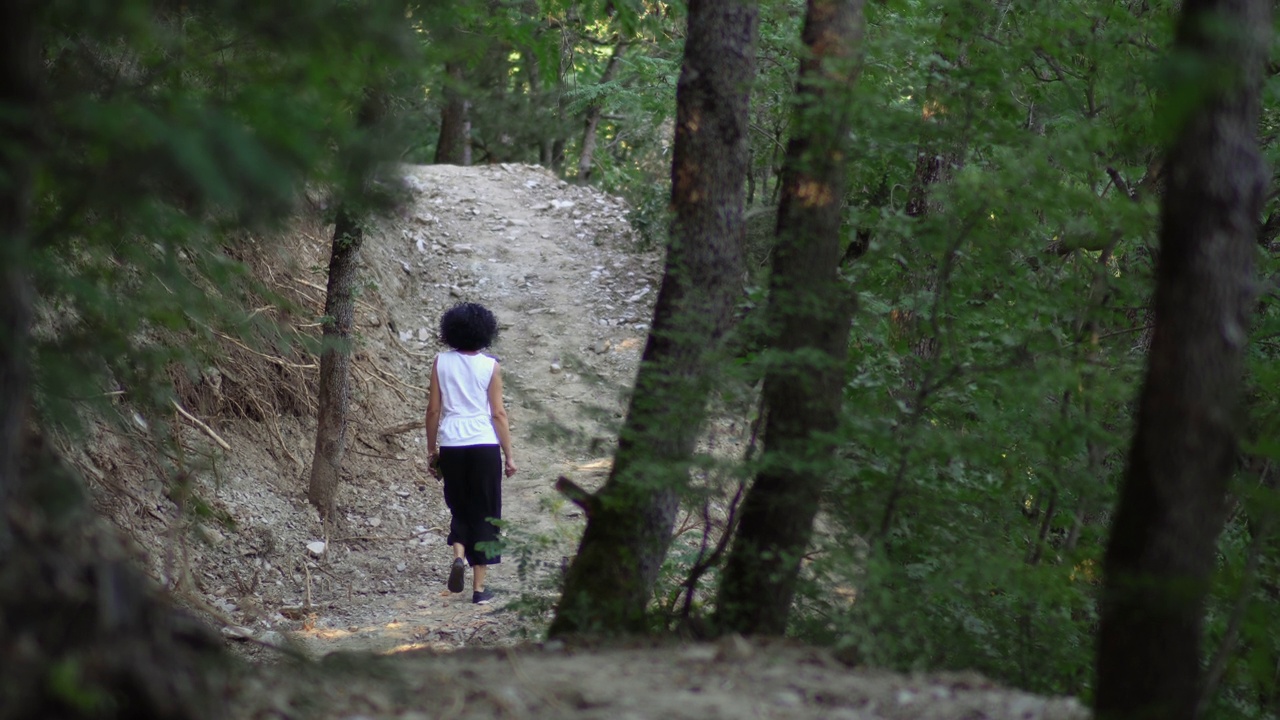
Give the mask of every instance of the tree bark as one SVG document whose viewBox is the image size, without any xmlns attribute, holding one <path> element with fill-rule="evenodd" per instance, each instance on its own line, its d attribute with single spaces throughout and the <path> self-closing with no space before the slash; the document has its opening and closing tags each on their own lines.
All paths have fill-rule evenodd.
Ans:
<svg viewBox="0 0 1280 720">
<path fill-rule="evenodd" d="M 337 212 L 328 273 L 318 393 L 317 432 L 307 498 L 326 521 L 333 516 L 346 438 L 350 392 L 351 338 L 354 316 L 357 259 L 364 235 L 362 211 L 355 209 L 365 205 L 366 196 L 354 204 L 345 200 Z M 387 111 L 387 94 L 381 90 L 368 90 L 365 95 L 357 122 L 358 128 L 368 136 L 377 132 Z M 368 155 L 378 143 L 366 143 L 367 147 L 359 149 L 348 167 L 364 194 L 376 169 L 378 157 Z"/>
<path fill-rule="evenodd" d="M 1173 50 L 1195 72 L 1178 86 L 1179 93 L 1193 84 L 1198 102 L 1186 118 L 1168 153 L 1168 188 L 1163 202 L 1154 306 L 1154 329 L 1133 443 L 1105 557 L 1097 655 L 1095 708 L 1098 718 L 1185 720 L 1193 719 L 1201 680 L 1200 647 L 1204 604 L 1223 520 L 1226 486 L 1236 461 L 1243 353 L 1253 282 L 1253 253 L 1265 183 L 1256 137 L 1261 77 L 1270 41 L 1270 2 L 1266 0 L 1186 0 Z"/>
<path fill-rule="evenodd" d="M 692 0 L 689 4 L 684 62 L 677 88 L 677 110 L 671 193 L 674 213 L 663 281 L 656 302 L 654 317 L 609 478 L 598 493 L 582 503 L 587 509 L 587 525 L 577 554 L 566 575 L 563 593 L 550 633 L 555 636 L 578 632 L 642 632 L 647 602 L 670 542 L 680 491 L 688 483 L 688 463 L 705 414 L 710 361 L 733 322 L 743 268 L 743 184 L 747 159 L 749 89 L 754 76 L 757 5 L 739 0 Z"/>
<path fill-rule="evenodd" d="M 0 136 L 11 140 L 0 145 L 0 558 L 5 557 L 10 540 L 5 508 L 17 485 L 19 446 L 26 419 L 29 375 L 27 351 L 32 313 L 32 291 L 26 268 L 29 242 L 29 226 L 32 186 L 32 153 L 36 145 L 36 112 L 39 100 L 39 54 L 35 39 L 33 14 L 36 4 L 28 0 L 16 0 L 0 6 L 0 104 L 6 110 L 0 117 Z"/>
<path fill-rule="evenodd" d="M 809 54 L 801 61 L 795 129 L 785 157 L 769 299 L 769 344 L 783 355 L 767 369 L 763 389 L 766 411 L 762 467 L 741 506 L 738 530 L 724 568 L 716 606 L 716 629 L 747 634 L 784 634 L 802 556 L 809 543 L 822 492 L 834 467 L 853 299 L 839 273 L 842 210 L 847 178 L 850 90 L 854 79 L 854 54 L 860 39 L 863 0 L 809 0 L 802 38 Z"/>
<path fill-rule="evenodd" d="M 590 180 L 593 167 L 594 154 L 597 144 L 599 122 L 603 113 L 603 104 L 597 101 L 592 104 L 586 114 L 582 147 L 577 170 L 577 182 L 584 184 Z M 622 42 L 616 46 L 601 77 L 599 84 L 604 85 L 612 81 L 617 71 L 622 56 L 626 48 L 626 43 Z"/>
<path fill-rule="evenodd" d="M 318 394 L 318 411 L 316 439 L 307 498 L 325 520 L 331 518 L 334 511 L 346 438 L 350 391 L 351 331 L 354 320 L 354 294 L 358 253 L 363 240 L 363 229 L 350 210 L 344 207 L 338 212 L 332 244 L 328 276 Z"/>
<path fill-rule="evenodd" d="M 917 146 L 915 167 L 904 210 L 909 218 L 924 218 L 938 211 L 937 202 L 930 199 L 937 186 L 947 184 L 962 162 L 962 149 L 954 139 L 946 137 L 943 131 L 950 109 L 945 106 L 946 99 L 954 96 L 949 69 L 939 69 L 926 85 L 923 95 L 922 117 L 924 130 L 923 135 Z M 971 0 L 962 0 L 958 11 L 946 12 L 942 20 L 936 53 L 940 68 L 961 67 L 966 61 L 968 39 L 960 27 L 980 15 L 980 11 Z"/>
<path fill-rule="evenodd" d="M 459 62 L 446 63 L 446 77 L 444 92 L 445 103 L 441 113 L 441 127 L 434 160 L 434 164 L 448 164 L 466 166 L 471 166 L 471 153 L 470 104 L 463 91 L 464 78 L 463 71 L 463 64 Z"/>
</svg>

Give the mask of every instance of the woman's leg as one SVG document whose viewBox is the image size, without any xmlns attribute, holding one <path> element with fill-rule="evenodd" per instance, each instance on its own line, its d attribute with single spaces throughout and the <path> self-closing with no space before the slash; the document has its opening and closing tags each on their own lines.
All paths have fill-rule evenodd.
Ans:
<svg viewBox="0 0 1280 720">
<path fill-rule="evenodd" d="M 480 592 L 484 590 L 487 573 L 487 565 L 477 565 L 473 567 L 473 591 Z"/>
<path fill-rule="evenodd" d="M 450 447 L 441 447 L 439 465 L 442 478 L 444 499 L 451 515 L 449 532 L 445 542 L 453 547 L 454 557 L 462 557 L 459 548 L 464 548 L 470 542 L 465 521 L 468 506 L 467 487 L 469 483 L 467 458 L 464 448 Z"/>
<path fill-rule="evenodd" d="M 465 538 L 459 538 L 464 543 L 467 561 L 475 568 L 500 562 L 500 556 L 492 553 L 492 549 L 482 550 L 476 546 L 481 543 L 493 542 L 499 539 L 498 529 L 489 519 L 501 519 L 501 494 L 502 462 L 499 446 L 486 446 L 467 447 L 465 510 L 454 512 L 460 516 L 465 527 Z M 483 587 L 483 579 L 478 587 Z"/>
<path fill-rule="evenodd" d="M 440 468 L 443 484 L 444 499 L 451 515 L 449 532 L 445 542 L 450 545 L 453 557 L 446 584 L 450 592 L 461 592 L 464 587 L 466 544 L 470 542 L 467 527 L 462 515 L 467 507 L 466 489 L 467 481 L 465 453 L 461 452 L 459 448 L 443 447 L 440 451 Z"/>
</svg>

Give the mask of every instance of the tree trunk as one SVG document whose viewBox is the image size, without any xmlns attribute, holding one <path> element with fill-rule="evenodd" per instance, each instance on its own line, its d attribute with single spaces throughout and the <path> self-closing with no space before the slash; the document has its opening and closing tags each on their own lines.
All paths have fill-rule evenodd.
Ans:
<svg viewBox="0 0 1280 720">
<path fill-rule="evenodd" d="M 922 118 L 925 122 L 925 133 L 917 147 L 915 168 L 904 211 L 908 217 L 924 217 L 935 213 L 938 205 L 929 198 L 933 190 L 950 180 L 963 162 L 963 148 L 954 137 L 947 137 L 945 131 L 948 118 L 955 113 L 946 104 L 948 98 L 957 98 L 949 68 L 963 67 L 967 62 L 967 48 L 973 33 L 988 31 L 988 9 L 974 0 L 959 0 L 958 7 L 945 12 L 941 22 L 937 52 L 939 69 L 932 75 L 923 92 Z M 962 117 L 957 124 L 964 125 L 967 121 Z M 969 115 L 974 110 L 966 108 L 964 114 Z"/>
<path fill-rule="evenodd" d="M 832 470 L 842 403 L 849 330 L 853 299 L 839 273 L 842 210 L 847 176 L 850 90 L 854 77 L 854 53 L 860 39 L 863 0 L 809 0 L 802 39 L 810 54 L 801 62 L 794 136 L 788 146 L 784 167 L 768 307 L 770 344 L 784 355 L 767 369 L 763 389 L 766 410 L 762 466 L 740 509 L 739 527 L 723 571 L 716 607 L 717 629 L 748 634 L 784 634 L 802 556 L 810 540 L 820 498 Z"/>
<path fill-rule="evenodd" d="M 733 322 L 743 269 L 743 184 L 747 154 L 749 89 L 754 75 L 757 5 L 739 0 L 691 0 L 684 63 L 677 89 L 677 114 L 672 176 L 672 204 L 674 213 L 663 281 L 657 298 L 653 321 L 609 479 L 596 495 L 577 499 L 586 508 L 587 526 L 576 557 L 567 572 L 563 594 L 550 633 L 560 635 L 577 632 L 634 632 L 643 630 L 646 605 L 670 542 L 680 491 L 688 483 L 688 463 L 705 414 L 711 359 Z"/>
<path fill-rule="evenodd" d="M 598 101 L 593 103 L 587 112 L 581 152 L 578 165 L 577 182 L 584 184 L 590 180 L 593 164 L 593 159 L 597 143 L 599 121 L 603 113 L 603 104 Z M 626 42 L 616 45 L 599 83 L 603 86 L 612 81 L 616 73 L 619 62 L 626 48 Z"/>
<path fill-rule="evenodd" d="M 370 89 L 365 92 L 356 125 L 365 135 L 363 147 L 354 148 L 348 166 L 349 175 L 359 186 L 357 201 L 344 200 L 337 213 L 328 274 L 319 379 L 317 431 L 308 491 L 308 499 L 325 520 L 332 518 L 345 446 L 350 392 L 351 338 L 354 316 L 357 259 L 363 240 L 363 217 L 367 212 L 370 185 L 383 152 L 377 137 L 388 108 L 388 95 L 383 89 Z"/>
<path fill-rule="evenodd" d="M 4 508 L 17 486 L 19 445 L 26 419 L 28 373 L 27 350 L 32 311 L 32 290 L 26 271 L 29 240 L 29 218 L 32 188 L 32 152 L 35 147 L 36 121 L 34 114 L 38 105 L 40 56 L 36 45 L 33 14 L 36 4 L 30 0 L 16 0 L 0 6 L 0 103 L 5 110 L 0 116 L 0 136 L 11 140 L 0 145 L 0 508 Z M 0 558 L 5 557 L 10 540 L 6 513 L 0 509 Z"/>
<path fill-rule="evenodd" d="M 308 492 L 309 501 L 326 521 L 333 516 L 346 437 L 350 389 L 351 331 L 354 320 L 354 293 L 358 252 L 363 240 L 363 229 L 348 207 L 343 207 L 337 215 L 329 265 L 319 382 L 319 401 L 316 440 Z"/>
<path fill-rule="evenodd" d="M 1256 142 L 1261 75 L 1270 43 L 1270 0 L 1185 0 L 1174 48 L 1182 67 L 1193 68 L 1177 90 L 1194 84 L 1198 103 L 1187 116 L 1169 152 L 1167 190 L 1163 204 L 1154 306 L 1155 322 L 1133 444 L 1105 558 L 1098 641 L 1095 708 L 1099 718 L 1191 720 L 1201 680 L 1200 647 L 1204 600 L 1213 572 L 1217 537 L 1223 524 L 1225 487 L 1236 463 L 1242 361 L 1253 282 L 1253 252 L 1266 179 Z"/>
<path fill-rule="evenodd" d="M 470 104 L 463 91 L 463 64 L 459 62 L 446 63 L 446 79 L 444 87 L 445 104 L 441 113 L 441 127 L 434 160 L 434 164 L 448 164 L 466 166 L 471 166 L 471 153 Z"/>
<path fill-rule="evenodd" d="M 553 138 L 558 131 L 558 114 L 551 110 L 547 85 L 544 81 L 542 67 L 534 48 L 527 48 L 524 53 L 528 76 L 529 92 L 539 117 L 538 153 L 540 166 L 551 168 Z M 558 93 L 560 88 L 552 88 Z"/>
</svg>

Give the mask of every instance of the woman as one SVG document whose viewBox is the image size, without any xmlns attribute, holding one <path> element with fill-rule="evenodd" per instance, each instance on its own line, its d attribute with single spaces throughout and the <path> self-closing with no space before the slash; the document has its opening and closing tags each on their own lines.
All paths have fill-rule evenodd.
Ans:
<svg viewBox="0 0 1280 720">
<path fill-rule="evenodd" d="M 467 563 L 473 568 L 473 604 L 488 604 L 493 595 L 484 588 L 488 565 L 499 563 L 501 557 L 477 548 L 477 543 L 497 541 L 498 529 L 490 520 L 501 518 L 501 483 L 504 470 L 508 478 L 518 470 L 513 461 L 507 416 L 502 399 L 502 380 L 497 360 L 480 352 L 491 345 L 497 334 L 497 320 L 489 310 L 475 303 L 462 303 L 445 312 L 440 321 L 440 338 L 451 349 L 438 355 L 433 364 L 425 422 L 431 471 L 436 478 L 443 477 L 444 496 L 452 517 L 447 542 L 452 548 L 454 558 L 446 585 L 452 593 L 462 592 Z"/>
</svg>

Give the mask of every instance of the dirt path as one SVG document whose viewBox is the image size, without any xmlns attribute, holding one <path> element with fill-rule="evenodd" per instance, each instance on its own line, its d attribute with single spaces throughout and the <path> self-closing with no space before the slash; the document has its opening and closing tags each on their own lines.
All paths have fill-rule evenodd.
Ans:
<svg viewBox="0 0 1280 720">
<path fill-rule="evenodd" d="M 440 349 L 434 337 L 437 318 L 446 307 L 463 300 L 484 303 L 500 317 L 500 339 L 492 351 L 502 362 L 519 473 L 504 484 L 504 518 L 511 526 L 506 534 L 526 549 L 509 552 L 503 563 L 491 568 L 489 586 L 499 593 L 498 602 L 488 607 L 472 606 L 469 591 L 455 596 L 443 590 L 443 571 L 449 557 L 441 536 L 448 521 L 435 484 L 422 479 L 423 438 L 417 429 L 398 437 L 397 455 L 409 458 L 419 471 L 418 490 L 410 495 L 434 521 L 409 527 L 414 560 L 367 566 L 369 577 L 395 576 L 394 591 L 370 594 L 348 607 L 336 607 L 293 632 L 311 655 L 350 649 L 382 650 L 423 645 L 439 648 L 513 641 L 530 625 L 503 608 L 515 599 L 545 600 L 581 522 L 576 508 L 556 498 L 550 482 L 563 473 L 591 485 L 607 470 L 611 442 L 622 413 L 622 393 L 631 381 L 647 329 L 659 268 L 657 255 L 637 252 L 621 203 L 592 190 L 570 186 L 540 169 L 521 166 L 474 168 L 426 166 L 406 168 L 405 177 L 416 201 L 368 241 L 363 252 L 365 270 L 376 286 L 387 334 L 370 333 L 366 347 L 384 359 L 407 384 L 426 388 L 431 356 Z M 421 417 L 426 397 L 407 395 L 408 403 L 392 402 L 378 425 Z M 358 482 L 355 501 L 378 503 L 363 491 L 368 483 Z"/>
</svg>

